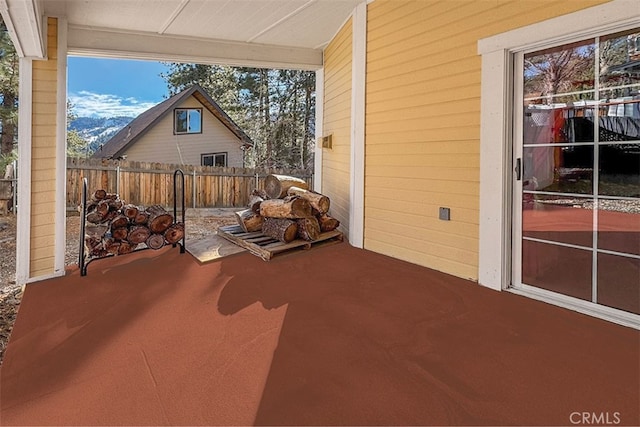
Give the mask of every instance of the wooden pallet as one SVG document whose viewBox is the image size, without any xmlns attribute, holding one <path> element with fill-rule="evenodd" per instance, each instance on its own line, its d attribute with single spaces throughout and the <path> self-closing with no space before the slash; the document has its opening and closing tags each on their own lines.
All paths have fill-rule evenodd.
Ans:
<svg viewBox="0 0 640 427">
<path fill-rule="evenodd" d="M 310 249 L 311 247 L 320 243 L 339 242 L 343 242 L 343 234 L 338 231 L 333 231 L 321 233 L 318 239 L 312 242 L 307 241 L 300 239 L 295 240 L 289 243 L 284 243 L 270 237 L 266 236 L 260 232 L 244 232 L 240 226 L 236 225 L 231 225 L 218 228 L 218 235 L 248 250 L 252 253 L 267 261 L 276 255 L 285 252 L 296 249 Z"/>
</svg>

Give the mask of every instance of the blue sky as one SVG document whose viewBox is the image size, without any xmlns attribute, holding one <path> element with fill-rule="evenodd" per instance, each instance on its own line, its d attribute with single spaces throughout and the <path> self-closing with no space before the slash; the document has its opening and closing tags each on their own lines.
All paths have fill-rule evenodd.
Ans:
<svg viewBox="0 0 640 427">
<path fill-rule="evenodd" d="M 166 72 L 167 67 L 158 62 L 116 59 L 111 59 L 76 57 L 68 57 L 68 98 L 74 106 L 73 112 L 78 116 L 99 117 L 128 116 L 134 117 L 154 105 L 160 102 L 169 95 L 165 81 L 159 76 L 161 72 Z"/>
</svg>

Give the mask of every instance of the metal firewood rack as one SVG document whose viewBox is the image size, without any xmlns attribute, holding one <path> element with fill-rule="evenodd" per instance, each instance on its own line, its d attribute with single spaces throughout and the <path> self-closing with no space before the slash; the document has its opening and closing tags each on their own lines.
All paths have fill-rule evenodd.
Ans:
<svg viewBox="0 0 640 427">
<path fill-rule="evenodd" d="M 96 260 L 116 256 L 112 253 L 105 256 L 95 257 L 88 258 L 85 250 L 87 202 L 88 180 L 84 177 L 83 182 L 81 200 L 81 211 L 80 227 L 79 246 L 78 265 L 80 270 L 81 276 L 86 276 L 88 264 Z M 180 169 L 176 169 L 173 175 L 173 213 L 174 225 L 177 221 L 178 192 L 180 196 L 181 206 L 181 219 L 186 231 L 185 216 L 185 180 L 183 171 Z M 180 254 L 185 253 L 185 244 L 186 232 L 179 242 L 172 244 L 173 247 L 180 246 Z M 131 253 L 141 251 L 149 248 L 145 247 L 133 250 Z"/>
</svg>

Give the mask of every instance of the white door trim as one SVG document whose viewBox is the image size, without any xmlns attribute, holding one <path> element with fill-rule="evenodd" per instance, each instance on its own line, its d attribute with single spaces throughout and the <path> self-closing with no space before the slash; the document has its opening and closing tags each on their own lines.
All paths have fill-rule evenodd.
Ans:
<svg viewBox="0 0 640 427">
<path fill-rule="evenodd" d="M 624 326 L 640 330 L 640 316 L 631 313 L 564 295 L 556 293 L 532 286 L 526 285 L 521 285 L 516 288 L 510 288 L 508 291 L 512 293 L 548 303 L 575 311 L 584 314 L 612 322 Z"/>
<path fill-rule="evenodd" d="M 505 289 L 510 282 L 511 268 L 510 262 L 511 216 L 511 150 L 510 89 L 512 69 L 508 51 L 498 50 L 482 55 L 481 90 L 480 176 L 480 213 L 479 236 L 479 271 L 478 278 L 479 284 L 497 290 Z"/>
<path fill-rule="evenodd" d="M 324 105 L 324 69 L 320 69 L 315 71 L 315 88 L 316 92 L 315 103 L 315 130 L 314 153 L 314 176 L 313 181 L 314 191 L 322 194 L 322 183 L 323 151 L 320 139 L 323 135 Z"/>
<path fill-rule="evenodd" d="M 25 58 L 19 58 L 19 97 L 20 103 L 18 123 L 18 181 L 17 185 L 18 197 L 17 235 L 16 242 L 16 282 L 20 285 L 27 283 L 30 276 L 30 258 L 31 200 L 32 117 L 32 90 L 33 60 Z"/>
<path fill-rule="evenodd" d="M 351 143 L 350 164 L 351 168 L 349 223 L 349 243 L 355 247 L 362 248 L 364 244 L 364 207 L 365 163 L 365 106 L 366 84 L 366 49 L 367 27 L 367 3 L 361 3 L 354 10 L 352 24 L 352 81 L 351 104 Z"/>
<path fill-rule="evenodd" d="M 597 32 L 611 32 L 636 27 L 640 19 L 640 9 L 636 0 L 613 0 L 611 2 L 489 37 L 478 41 L 478 52 L 482 57 L 480 157 L 480 189 L 479 266 L 478 278 L 481 285 L 497 290 L 507 289 L 511 281 L 511 180 L 513 176 L 511 154 L 512 141 L 511 129 L 512 57 L 514 52 L 581 39 Z"/>
<path fill-rule="evenodd" d="M 56 189 L 55 226 L 55 244 L 54 275 L 64 274 L 65 268 L 66 236 L 66 141 L 67 119 L 66 109 L 67 93 L 67 20 L 59 17 L 57 21 L 58 34 L 57 41 L 57 114 L 56 121 L 57 125 L 56 134 Z"/>
</svg>

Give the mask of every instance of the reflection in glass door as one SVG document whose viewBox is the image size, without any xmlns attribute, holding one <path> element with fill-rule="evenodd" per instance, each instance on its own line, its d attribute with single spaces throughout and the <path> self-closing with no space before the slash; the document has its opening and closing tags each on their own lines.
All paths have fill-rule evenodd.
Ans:
<svg viewBox="0 0 640 427">
<path fill-rule="evenodd" d="M 525 54 L 519 56 L 518 71 L 522 77 L 521 86 L 522 103 L 517 103 L 517 133 L 522 139 L 516 141 L 514 148 L 518 178 L 515 185 L 514 225 L 518 238 L 514 245 L 517 270 L 514 277 L 514 287 L 530 286 L 591 303 L 640 315 L 640 28 L 622 33 L 600 37 Z"/>
</svg>

